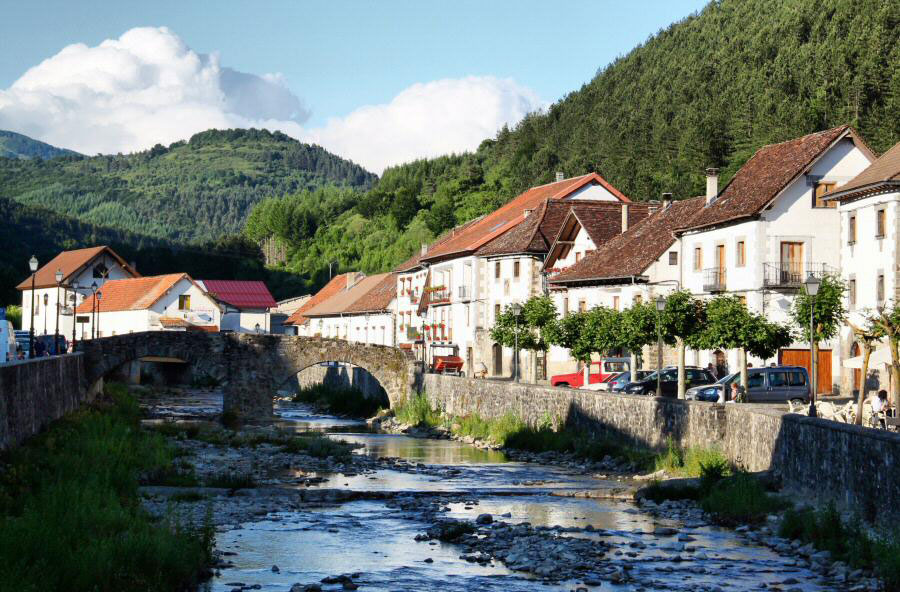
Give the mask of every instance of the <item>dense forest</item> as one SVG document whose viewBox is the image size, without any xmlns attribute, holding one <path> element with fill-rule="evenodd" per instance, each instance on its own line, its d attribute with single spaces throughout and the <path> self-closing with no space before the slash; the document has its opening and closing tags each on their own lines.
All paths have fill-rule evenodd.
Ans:
<svg viewBox="0 0 900 592">
<path fill-rule="evenodd" d="M 760 146 L 846 123 L 854 125 L 875 151 L 882 152 L 900 140 L 900 4 L 894 0 L 721 0 L 656 34 L 645 43 L 600 70 L 591 81 L 542 112 L 528 116 L 513 129 L 502 129 L 495 138 L 485 140 L 474 153 L 424 160 L 387 169 L 378 184 L 351 206 L 352 199 L 334 196 L 311 208 L 309 196 L 297 194 L 265 201 L 252 212 L 246 231 L 253 240 L 275 235 L 288 249 L 287 268 L 320 283 L 329 262 L 338 261 L 344 270 L 384 271 L 408 257 L 422 243 L 459 223 L 488 212 L 530 186 L 550 182 L 558 170 L 570 177 L 596 170 L 633 199 L 652 199 L 667 191 L 681 198 L 703 193 L 703 169 L 712 165 L 721 168 L 725 183 Z"/>
<path fill-rule="evenodd" d="M 12 131 L 0 130 L 0 157 L 7 158 L 20 158 L 25 159 L 34 158 L 47 159 L 54 158 L 58 156 L 75 156 L 79 153 L 63 148 L 58 148 Z"/>
<path fill-rule="evenodd" d="M 210 130 L 166 147 L 158 145 L 149 150 L 127 155 L 69 156 L 50 160 L 0 159 L 0 196 L 27 205 L 42 208 L 88 223 L 111 227 L 179 243 L 213 240 L 241 231 L 252 206 L 264 198 L 332 184 L 368 189 L 377 178 L 359 166 L 331 154 L 320 147 L 301 143 L 279 132 L 249 129 L 245 130 Z"/>
</svg>

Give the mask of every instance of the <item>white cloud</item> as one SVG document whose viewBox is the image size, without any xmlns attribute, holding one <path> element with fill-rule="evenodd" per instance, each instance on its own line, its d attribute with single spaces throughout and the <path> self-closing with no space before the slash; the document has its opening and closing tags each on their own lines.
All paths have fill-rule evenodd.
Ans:
<svg viewBox="0 0 900 592">
<path fill-rule="evenodd" d="M 388 166 L 421 158 L 475 149 L 482 140 L 492 136 L 505 124 L 515 124 L 529 112 L 542 108 L 544 104 L 534 92 L 517 84 L 513 80 L 490 77 L 469 77 L 461 79 L 448 79 L 414 85 L 402 91 L 388 104 L 361 107 L 345 117 L 330 119 L 323 128 L 308 131 L 305 138 L 379 173 Z"/>
<path fill-rule="evenodd" d="M 50 143 L 89 154 L 135 151 L 187 138 L 208 128 L 261 127 L 280 130 L 303 141 L 314 142 L 379 174 L 387 166 L 425 157 L 471 150 L 505 124 L 514 124 L 529 112 L 545 106 L 536 94 L 510 79 L 479 77 L 441 80 L 411 85 L 386 104 L 360 107 L 345 117 L 332 118 L 321 128 L 303 127 L 310 114 L 298 97 L 289 90 L 281 74 L 252 75 L 221 66 L 218 54 L 197 54 L 168 28 L 133 28 L 117 39 L 107 40 L 94 47 L 73 44 L 29 70 L 8 89 L 0 91 L 0 129 L 10 129 Z"/>
</svg>

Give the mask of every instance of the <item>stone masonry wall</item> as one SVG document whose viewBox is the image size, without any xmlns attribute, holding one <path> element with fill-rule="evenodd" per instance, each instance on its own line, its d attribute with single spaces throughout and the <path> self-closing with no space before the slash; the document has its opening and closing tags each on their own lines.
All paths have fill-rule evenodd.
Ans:
<svg viewBox="0 0 900 592">
<path fill-rule="evenodd" d="M 754 472 L 770 470 L 780 478 L 785 488 L 819 503 L 832 502 L 872 520 L 896 520 L 900 514 L 892 500 L 900 499 L 900 473 L 894 469 L 900 462 L 900 434 L 781 412 L 777 407 L 749 405 L 727 405 L 567 389 L 429 374 L 424 377 L 424 390 L 432 404 L 453 415 L 478 414 L 486 418 L 496 418 L 512 412 L 531 425 L 538 425 L 549 418 L 558 424 L 572 425 L 657 449 L 664 447 L 669 438 L 682 447 L 716 447 L 736 466 Z"/>
<path fill-rule="evenodd" d="M 0 449 L 6 449 L 17 445 L 27 438 L 39 432 L 44 426 L 74 410 L 82 403 L 89 400 L 91 396 L 87 389 L 82 388 L 83 371 L 82 354 L 76 354 L 15 362 L 0 365 Z"/>
</svg>

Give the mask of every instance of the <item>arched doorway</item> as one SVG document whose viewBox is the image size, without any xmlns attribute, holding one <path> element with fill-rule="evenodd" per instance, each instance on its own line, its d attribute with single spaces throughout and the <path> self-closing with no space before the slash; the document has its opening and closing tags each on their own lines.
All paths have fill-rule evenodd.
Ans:
<svg viewBox="0 0 900 592">
<path fill-rule="evenodd" d="M 861 368 L 853 368 L 853 381 L 852 388 L 855 393 L 858 393 L 862 383 Z M 858 343 L 854 342 L 851 346 L 850 351 L 850 358 L 856 357 L 861 355 L 860 349 Z"/>
<path fill-rule="evenodd" d="M 500 344 L 494 343 L 492 347 L 493 372 L 494 376 L 502 376 L 503 372 L 502 355 L 502 347 Z"/>
</svg>

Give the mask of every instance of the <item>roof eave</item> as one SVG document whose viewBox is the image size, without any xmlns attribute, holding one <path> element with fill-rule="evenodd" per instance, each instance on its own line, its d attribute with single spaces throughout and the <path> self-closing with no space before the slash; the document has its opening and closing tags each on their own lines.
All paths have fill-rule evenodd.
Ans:
<svg viewBox="0 0 900 592">
<path fill-rule="evenodd" d="M 611 284 L 612 283 L 625 283 L 638 282 L 645 283 L 649 282 L 649 277 L 639 274 L 630 274 L 632 275 L 611 276 L 573 279 L 569 280 L 564 279 L 560 280 L 549 279 L 549 284 L 574 284 L 585 285 L 597 283 Z"/>
<path fill-rule="evenodd" d="M 864 193 L 868 195 L 875 193 L 888 192 L 900 187 L 900 179 L 888 179 L 874 182 L 868 184 L 845 190 L 840 190 L 828 195 L 824 200 L 827 201 L 849 199 L 856 197 L 865 197 L 862 195 L 858 195 Z"/>
</svg>

